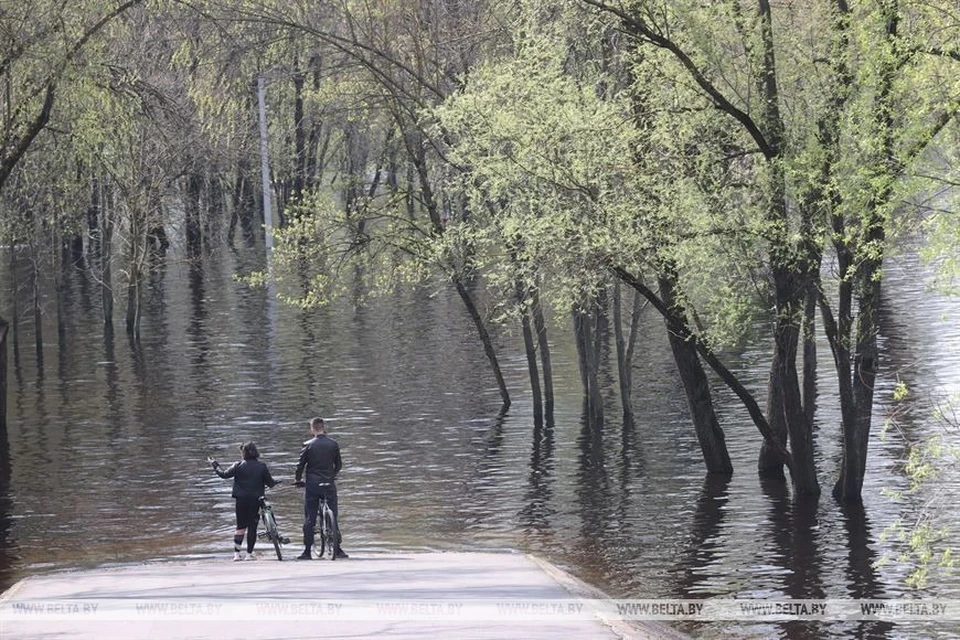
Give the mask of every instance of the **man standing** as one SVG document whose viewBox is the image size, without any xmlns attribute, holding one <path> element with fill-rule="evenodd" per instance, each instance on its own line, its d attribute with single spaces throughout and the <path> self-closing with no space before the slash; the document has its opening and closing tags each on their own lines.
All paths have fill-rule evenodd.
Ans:
<svg viewBox="0 0 960 640">
<path fill-rule="evenodd" d="M 295 486 L 305 487 L 303 532 L 305 549 L 298 560 L 312 560 L 311 551 L 314 541 L 315 524 L 318 515 L 321 496 L 326 500 L 332 511 L 337 523 L 337 546 L 335 552 L 335 558 L 348 558 L 340 546 L 340 538 L 337 494 L 335 479 L 342 467 L 339 444 L 326 435 L 323 418 L 316 417 L 311 420 L 310 429 L 314 437 L 305 442 L 300 454 L 295 476 Z M 301 480 L 306 470 L 305 481 Z"/>
</svg>

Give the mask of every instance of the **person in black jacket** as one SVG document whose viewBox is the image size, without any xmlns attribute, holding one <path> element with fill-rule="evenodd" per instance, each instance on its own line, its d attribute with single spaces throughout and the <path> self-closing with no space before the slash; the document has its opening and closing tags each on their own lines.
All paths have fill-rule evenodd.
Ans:
<svg viewBox="0 0 960 640">
<path fill-rule="evenodd" d="M 252 441 L 239 446 L 244 460 L 236 462 L 224 471 L 214 458 L 207 458 L 214 471 L 222 478 L 234 478 L 232 494 L 236 501 L 236 529 L 234 537 L 234 561 L 242 560 L 241 547 L 245 533 L 247 540 L 247 560 L 255 560 L 254 549 L 257 538 L 257 531 L 259 515 L 259 498 L 264 495 L 264 487 L 272 487 L 279 483 L 271 475 L 267 465 L 259 460 L 259 453 L 256 446 Z"/>
<path fill-rule="evenodd" d="M 321 496 L 326 499 L 334 515 L 337 525 L 337 546 L 335 552 L 335 558 L 347 558 L 340 545 L 338 502 L 335 480 L 342 467 L 339 444 L 326 435 L 324 421 L 318 417 L 311 420 L 310 427 L 313 438 L 305 442 L 301 451 L 295 475 L 296 486 L 305 487 L 303 536 L 305 549 L 298 560 L 312 560 L 311 551 L 314 541 L 314 532 Z M 305 481 L 300 479 L 304 477 L 306 471 Z"/>
</svg>

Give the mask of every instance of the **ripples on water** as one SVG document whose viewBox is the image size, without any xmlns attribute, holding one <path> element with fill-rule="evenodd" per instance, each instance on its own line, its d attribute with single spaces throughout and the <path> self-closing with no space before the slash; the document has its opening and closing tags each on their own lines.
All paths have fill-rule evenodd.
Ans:
<svg viewBox="0 0 960 640">
<path fill-rule="evenodd" d="M 761 483 L 754 471 L 760 437 L 735 399 L 717 385 L 718 408 L 736 471 L 731 481 L 705 480 L 699 451 L 660 320 L 647 315 L 637 354 L 635 427 L 624 429 L 612 390 L 602 433 L 582 426 L 579 381 L 566 319 L 552 325 L 557 401 L 555 428 L 534 429 L 525 388 L 526 365 L 518 338 L 501 334 L 498 352 L 515 401 L 508 417 L 496 418 L 500 402 L 480 346 L 456 295 L 423 290 L 375 301 L 362 310 L 345 305 L 309 313 L 271 303 L 266 291 L 248 289 L 231 279 L 240 257 L 207 259 L 203 272 L 172 262 L 154 276 L 139 343 L 130 343 L 121 329 L 106 338 L 98 328 L 99 299 L 77 277 L 70 282 L 68 342 L 61 353 L 49 327 L 42 368 L 37 365 L 27 327 L 22 327 L 19 367 L 10 353 L 9 465 L 0 467 L 0 532 L 3 587 L 24 575 L 55 568 L 179 557 L 225 556 L 230 547 L 233 524 L 229 483 L 215 477 L 203 461 L 208 454 L 229 462 L 241 441 L 255 440 L 275 476 L 291 480 L 309 417 L 322 414 L 344 450 L 345 469 L 340 484 L 345 545 L 349 551 L 517 548 L 541 553 L 618 597 L 706 597 L 875 598 L 911 595 L 901 586 L 905 567 L 874 563 L 897 550 L 880 535 L 893 521 L 916 512 L 881 495 L 881 489 L 903 490 L 903 439 L 873 433 L 863 510 L 841 510 L 828 496 L 838 465 L 837 407 L 827 346 L 822 345 L 818 447 L 825 495 L 816 506 L 795 506 L 783 485 Z M 882 343 L 884 359 L 877 400 L 887 399 L 898 376 L 916 390 L 958 390 L 960 327 L 954 320 L 957 302 L 939 298 L 916 283 L 917 264 L 906 261 L 887 269 Z M 763 626 L 728 623 L 686 628 L 706 637 L 898 637 L 908 630 L 869 623 Z M 272 494 L 283 532 L 299 541 L 299 492 L 283 489 Z M 736 356 L 740 372 L 756 390 L 764 387 L 767 349 L 761 344 Z M 918 439 L 934 432 L 926 397 L 920 392 L 902 420 L 906 435 Z M 925 595 L 960 599 L 958 580 L 942 577 Z M 956 495 L 957 475 L 949 471 L 939 486 Z M 958 531 L 960 518 L 948 512 L 944 522 Z"/>
</svg>

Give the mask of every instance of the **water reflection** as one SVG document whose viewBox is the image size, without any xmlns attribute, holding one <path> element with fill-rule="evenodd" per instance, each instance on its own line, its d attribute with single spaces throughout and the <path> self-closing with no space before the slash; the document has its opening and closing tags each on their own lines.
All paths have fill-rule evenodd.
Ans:
<svg viewBox="0 0 960 640">
<path fill-rule="evenodd" d="M 845 573 L 846 579 L 846 591 L 849 597 L 856 599 L 880 599 L 888 597 L 876 571 L 875 564 L 878 558 L 871 546 L 873 542 L 870 521 L 863 506 L 855 504 L 845 504 L 842 508 L 842 512 L 847 540 L 848 555 Z M 885 622 L 863 621 L 856 626 L 856 637 L 880 640 L 889 637 L 894 627 L 891 623 Z"/>
<path fill-rule="evenodd" d="M 817 521 L 818 501 L 807 498 L 793 499 L 784 482 L 761 478 L 761 487 L 764 495 L 769 501 L 768 521 L 771 546 L 769 554 L 770 562 L 775 562 L 781 579 L 774 597 L 797 599 L 821 599 L 826 597 L 823 582 L 822 570 L 818 545 L 819 526 Z M 818 622 L 798 621 L 783 624 L 783 629 L 789 638 L 819 638 L 823 632 L 824 624 Z M 758 564 L 764 561 L 759 557 Z"/>
<path fill-rule="evenodd" d="M 610 493 L 609 478 L 606 467 L 602 425 L 591 419 L 588 413 L 584 413 L 581 423 L 581 428 L 577 443 L 579 449 L 577 481 L 575 492 L 579 506 L 580 530 L 576 547 L 581 555 L 588 557 L 592 555 L 600 557 L 606 551 L 600 541 L 602 535 L 608 528 L 608 506 L 610 502 Z"/>
<path fill-rule="evenodd" d="M 530 543 L 537 546 L 548 545 L 552 536 L 552 519 L 558 510 L 552 506 L 553 489 L 554 426 L 546 426 L 541 422 L 534 425 L 527 488 L 524 494 L 524 506 L 519 513 L 519 520 Z"/>
<path fill-rule="evenodd" d="M 11 469 L 9 453 L 10 447 L 6 429 L 0 428 L 0 583 L 7 585 L 13 581 L 14 575 L 13 569 L 18 559 L 18 552 L 16 540 L 11 534 L 11 530 L 13 510 L 11 490 Z"/>
<path fill-rule="evenodd" d="M 677 560 L 675 572 L 678 576 L 674 589 L 678 596 L 685 599 L 703 598 L 718 595 L 711 592 L 711 585 L 704 570 L 715 566 L 722 561 L 724 554 L 724 545 L 721 535 L 727 504 L 730 498 L 729 493 L 730 477 L 713 474 L 707 474 L 700 492 L 696 500 L 689 536 Z"/>
</svg>

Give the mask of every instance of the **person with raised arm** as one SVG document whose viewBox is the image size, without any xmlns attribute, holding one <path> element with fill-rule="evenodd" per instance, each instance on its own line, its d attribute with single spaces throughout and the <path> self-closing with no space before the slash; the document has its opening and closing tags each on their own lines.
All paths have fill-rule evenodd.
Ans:
<svg viewBox="0 0 960 640">
<path fill-rule="evenodd" d="M 236 499 L 236 528 L 234 538 L 234 561 L 239 561 L 244 559 L 241 553 L 242 545 L 245 533 L 247 540 L 247 560 L 256 560 L 254 549 L 256 543 L 259 514 L 259 500 L 265 493 L 265 487 L 275 487 L 279 482 L 272 477 L 266 464 L 259 460 L 259 453 L 256 446 L 252 441 L 240 445 L 240 451 L 243 459 L 224 470 L 216 459 L 208 457 L 208 461 L 217 475 L 224 479 L 233 478 L 232 496 Z"/>
</svg>

